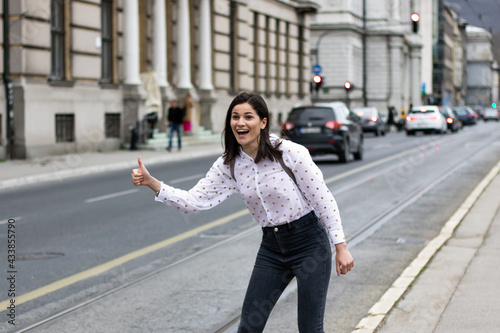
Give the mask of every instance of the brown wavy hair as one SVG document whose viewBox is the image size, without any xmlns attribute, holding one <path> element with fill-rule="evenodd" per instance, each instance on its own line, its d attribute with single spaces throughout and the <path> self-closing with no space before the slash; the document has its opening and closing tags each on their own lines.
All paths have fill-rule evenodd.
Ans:
<svg viewBox="0 0 500 333">
<path fill-rule="evenodd" d="M 256 163 L 263 159 L 268 159 L 272 161 L 277 160 L 282 157 L 282 153 L 278 148 L 281 143 L 281 140 L 274 147 L 271 143 L 269 138 L 270 132 L 269 130 L 271 121 L 269 111 L 267 105 L 264 100 L 259 94 L 252 92 L 242 92 L 235 97 L 231 103 L 228 109 L 225 122 L 225 127 L 223 132 L 224 142 L 224 164 L 228 164 L 238 156 L 240 155 L 240 149 L 241 145 L 237 142 L 231 127 L 231 119 L 233 108 L 237 105 L 247 103 L 254 109 L 261 120 L 267 117 L 267 123 L 265 128 L 261 130 L 258 151 L 255 160 Z"/>
</svg>

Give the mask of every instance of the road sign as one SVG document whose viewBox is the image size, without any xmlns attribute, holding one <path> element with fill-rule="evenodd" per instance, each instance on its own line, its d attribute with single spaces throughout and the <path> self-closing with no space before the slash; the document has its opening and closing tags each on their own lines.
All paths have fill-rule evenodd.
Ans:
<svg viewBox="0 0 500 333">
<path fill-rule="evenodd" d="M 313 73 L 316 74 L 320 74 L 322 71 L 322 67 L 318 64 L 317 64 L 313 66 L 312 69 Z"/>
</svg>

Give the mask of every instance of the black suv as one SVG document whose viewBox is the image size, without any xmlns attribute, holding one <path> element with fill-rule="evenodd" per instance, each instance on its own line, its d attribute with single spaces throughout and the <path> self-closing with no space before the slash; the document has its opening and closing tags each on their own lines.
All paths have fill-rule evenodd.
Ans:
<svg viewBox="0 0 500 333">
<path fill-rule="evenodd" d="M 330 103 L 318 103 L 311 106 L 303 106 L 294 108 L 290 113 L 287 120 L 282 126 L 282 136 L 292 141 L 303 145 L 310 151 L 311 155 L 330 154 L 334 154 L 338 155 L 340 162 L 344 163 L 348 162 L 351 152 L 356 160 L 361 160 L 363 157 L 363 134 L 360 124 L 360 117 L 350 111 L 344 103 L 338 102 Z"/>
</svg>

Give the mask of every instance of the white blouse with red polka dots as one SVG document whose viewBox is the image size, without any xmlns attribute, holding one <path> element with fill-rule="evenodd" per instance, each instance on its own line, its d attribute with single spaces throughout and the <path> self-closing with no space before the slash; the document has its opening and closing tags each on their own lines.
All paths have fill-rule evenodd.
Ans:
<svg viewBox="0 0 500 333">
<path fill-rule="evenodd" d="M 264 227 L 279 225 L 291 222 L 298 219 L 313 210 L 327 230 L 333 244 L 345 242 L 344 235 L 337 203 L 325 183 L 321 171 L 313 161 L 307 149 L 303 146 L 287 140 L 282 140 L 279 148 L 283 153 L 283 162 L 294 172 L 297 184 L 285 173 L 278 161 L 262 160 L 258 163 L 242 151 L 236 159 L 235 166 L 235 179 L 231 178 L 230 166 L 223 163 L 223 158 L 219 157 L 205 176 L 189 191 L 178 189 L 162 183 L 161 191 L 155 200 L 177 208 L 180 212 L 191 213 L 201 210 L 206 210 L 216 206 L 235 193 L 241 194 L 252 217 L 257 223 Z M 270 141 L 274 143 L 278 138 L 273 135 Z"/>
</svg>

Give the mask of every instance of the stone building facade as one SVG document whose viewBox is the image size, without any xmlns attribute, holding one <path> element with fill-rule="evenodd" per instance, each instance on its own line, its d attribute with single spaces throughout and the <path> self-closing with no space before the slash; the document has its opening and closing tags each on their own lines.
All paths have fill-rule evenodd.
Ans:
<svg viewBox="0 0 500 333">
<path fill-rule="evenodd" d="M 420 104 L 421 66 L 421 38 L 418 32 L 413 33 L 410 17 L 413 12 L 419 12 L 421 2 L 392 0 L 381 1 L 371 0 L 343 0 L 337 1 L 323 0 L 318 2 L 321 8 L 311 21 L 311 61 L 321 66 L 324 83 L 317 96 L 317 100 L 338 100 L 346 102 L 351 106 L 375 106 L 385 113 L 389 106 L 394 106 L 397 110 L 408 109 L 410 104 Z M 344 88 L 345 81 L 352 83 L 352 87 L 347 94 Z"/>
<path fill-rule="evenodd" d="M 440 105 L 464 105 L 467 88 L 467 74 L 466 70 L 467 58 L 466 45 L 467 47 L 467 37 L 465 32 L 466 24 L 455 11 L 444 2 L 440 0 L 438 10 L 437 40 L 434 45 L 434 67 L 433 94 L 430 103 Z"/>
<path fill-rule="evenodd" d="M 177 99 L 182 106 L 188 95 L 193 103 L 191 118 L 194 132 L 200 126 L 218 132 L 222 132 L 225 113 L 232 98 L 240 91 L 256 91 L 264 95 L 273 117 L 286 113 L 295 104 L 309 102 L 309 16 L 316 11 L 317 5 L 312 1 L 280 0 L 20 0 L 10 2 L 10 69 L 13 87 L 14 113 L 14 125 L 13 158 L 29 158 L 52 154 L 79 153 L 116 149 L 129 143 L 134 128 L 145 129 L 145 116 L 157 114 L 159 131 L 165 130 L 165 113 L 170 100 Z M 5 157 L 7 140 L 4 88 L 0 94 L 0 154 Z"/>
<path fill-rule="evenodd" d="M 492 48 L 492 36 L 490 32 L 483 28 L 472 26 L 467 26 L 466 31 L 468 41 L 467 46 L 467 88 L 468 92 L 466 100 L 466 105 L 478 105 L 489 106 L 493 102 L 498 102 L 498 66 L 494 59 Z"/>
</svg>

